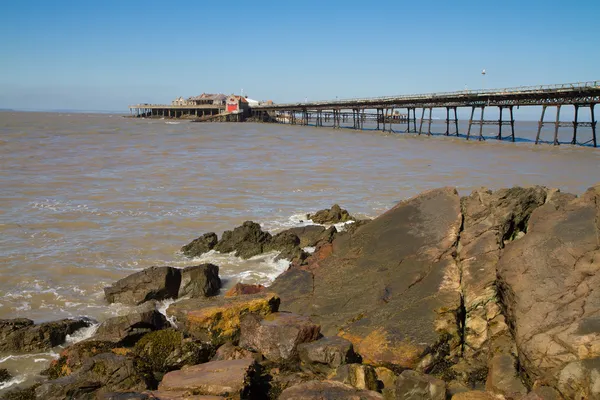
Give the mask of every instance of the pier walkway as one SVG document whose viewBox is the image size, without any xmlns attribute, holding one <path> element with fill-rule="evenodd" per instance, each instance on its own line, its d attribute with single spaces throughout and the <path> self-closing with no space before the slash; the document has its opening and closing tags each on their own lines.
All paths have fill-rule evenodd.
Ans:
<svg viewBox="0 0 600 400">
<path fill-rule="evenodd" d="M 325 126 L 324 122 L 331 121 L 333 128 L 340 128 L 342 121 L 351 117 L 354 129 L 364 129 L 364 121 L 374 117 L 377 122 L 377 129 L 392 132 L 392 123 L 402 122 L 406 124 L 406 132 L 431 135 L 432 109 L 443 107 L 446 111 L 446 135 L 459 135 L 457 109 L 461 107 L 470 108 L 470 117 L 466 137 L 468 141 L 472 136 L 472 126 L 479 126 L 478 139 L 483 141 L 483 125 L 498 125 L 499 129 L 497 139 L 503 140 L 502 127 L 506 126 L 510 128 L 510 139 L 515 142 L 514 120 L 513 107 L 534 106 L 542 106 L 535 143 L 539 143 L 543 125 L 554 124 L 554 133 L 553 144 L 558 145 L 558 132 L 560 127 L 571 127 L 573 132 L 571 144 L 578 144 L 577 135 L 580 128 L 591 128 L 592 136 L 590 141 L 582 144 L 591 144 L 597 148 L 596 123 L 594 109 L 596 104 L 600 102 L 600 81 L 590 81 L 577 83 L 483 90 L 467 90 L 451 92 L 321 101 L 298 103 L 260 105 L 252 107 L 251 113 L 254 118 L 277 121 L 293 124 L 307 125 L 312 117 L 316 126 Z M 560 121 L 561 107 L 574 106 L 574 121 Z M 491 107 L 499 107 L 499 120 L 484 119 L 485 111 Z M 543 121 L 548 107 L 556 107 L 556 118 L 554 122 Z M 590 122 L 579 121 L 581 109 L 589 109 Z M 391 120 L 395 110 L 407 110 L 401 121 Z M 417 110 L 421 112 L 418 120 Z M 420 125 L 417 131 L 417 120 Z M 424 123 L 427 129 L 424 133 Z"/>
</svg>

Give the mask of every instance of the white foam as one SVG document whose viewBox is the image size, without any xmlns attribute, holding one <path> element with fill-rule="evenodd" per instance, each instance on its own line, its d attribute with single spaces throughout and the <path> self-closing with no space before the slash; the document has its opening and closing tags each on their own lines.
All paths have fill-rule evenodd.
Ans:
<svg viewBox="0 0 600 400">
<path fill-rule="evenodd" d="M 311 254 L 315 252 L 316 248 L 317 247 L 308 246 L 306 247 L 304 247 L 303 250 L 304 251 L 309 254 Z"/>
<path fill-rule="evenodd" d="M 12 355 L 8 355 L 2 358 L 0 358 L 0 364 L 1 364 L 7 361 L 12 360 L 28 359 L 28 358 L 44 356 L 49 357 L 55 359 L 59 357 L 59 355 L 52 351 L 50 352 L 40 353 L 30 354 Z"/>
<path fill-rule="evenodd" d="M 82 328 L 76 331 L 71 335 L 67 335 L 65 339 L 65 344 L 74 344 L 80 342 L 89 338 L 93 336 L 100 325 L 97 323 L 91 325 L 88 327 Z"/>
<path fill-rule="evenodd" d="M 166 311 L 170 305 L 177 302 L 179 300 L 171 299 L 167 299 L 157 303 L 157 311 L 164 315 L 167 320 L 173 327 L 177 328 L 177 324 L 174 318 L 175 317 L 169 317 L 166 312 Z"/>
<path fill-rule="evenodd" d="M 22 375 L 14 377 L 6 382 L 0 383 L 0 390 L 2 390 L 18 384 L 22 383 L 27 379 L 27 375 Z"/>
</svg>

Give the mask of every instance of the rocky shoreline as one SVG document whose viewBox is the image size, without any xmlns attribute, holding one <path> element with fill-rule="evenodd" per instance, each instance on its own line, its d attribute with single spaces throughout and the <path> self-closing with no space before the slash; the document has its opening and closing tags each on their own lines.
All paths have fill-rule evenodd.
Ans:
<svg viewBox="0 0 600 400">
<path fill-rule="evenodd" d="M 102 321 L 91 338 L 66 347 L 33 387 L 8 391 L 2 399 L 224 399 L 516 399 L 600 399 L 600 213 L 600 185 L 579 196 L 539 187 L 492 190 L 481 189 L 461 198 L 453 187 L 433 190 L 405 200 L 375 219 L 357 221 L 337 205 L 306 218 L 323 225 L 354 221 L 343 231 L 318 225 L 292 228 L 272 236 L 251 220 L 221 236 L 208 232 L 180 249 L 190 258 L 214 250 L 246 258 L 274 250 L 290 262 L 290 267 L 269 287 L 239 283 L 222 296 L 218 265 L 205 264 L 179 269 L 166 266 L 152 267 L 124 278 L 105 289 L 105 300 L 135 306 L 131 314 Z M 0 320 L 0 351 L 23 353 L 47 350 L 65 342 L 66 336 L 95 323 L 87 318 L 36 324 L 26 319 Z M 157 301 L 174 299 L 163 314 L 159 311 Z M 10 380 L 10 371 L 0 371 L 0 380 Z"/>
</svg>

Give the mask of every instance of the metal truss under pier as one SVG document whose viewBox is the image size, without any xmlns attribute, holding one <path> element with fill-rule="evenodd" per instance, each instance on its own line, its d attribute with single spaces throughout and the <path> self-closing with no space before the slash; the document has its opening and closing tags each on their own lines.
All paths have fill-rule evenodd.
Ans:
<svg viewBox="0 0 600 400">
<path fill-rule="evenodd" d="M 600 81 L 590 81 L 577 83 L 483 90 L 468 90 L 452 92 L 351 99 L 297 103 L 260 105 L 251 108 L 252 117 L 265 120 L 307 125 L 309 120 L 314 116 L 316 126 L 324 126 L 323 121 L 332 121 L 332 128 L 341 128 L 341 121 L 353 120 L 355 129 L 363 129 L 365 120 L 373 119 L 377 121 L 377 129 L 387 130 L 393 133 L 392 124 L 403 123 L 407 125 L 405 132 L 431 135 L 432 112 L 433 108 L 446 108 L 446 135 L 459 135 L 457 109 L 463 107 L 471 109 L 466 139 L 471 139 L 473 125 L 479 125 L 478 140 L 483 140 L 483 125 L 498 125 L 499 129 L 497 138 L 503 140 L 502 126 L 510 127 L 510 139 L 515 142 L 514 118 L 513 111 L 514 107 L 533 106 L 542 106 L 542 111 L 535 142 L 539 143 L 543 124 L 554 124 L 554 144 L 558 145 L 558 132 L 560 127 L 571 127 L 573 131 L 572 144 L 577 144 L 578 128 L 591 128 L 592 139 L 584 144 L 591 143 L 594 147 L 598 147 L 594 109 L 600 101 Z M 560 121 L 560 110 L 566 106 L 574 106 L 574 121 Z M 499 107 L 499 120 L 488 120 L 484 118 L 485 110 L 490 107 Z M 557 107 L 556 119 L 553 123 L 543 120 L 548 107 Z M 582 108 L 589 108 L 590 122 L 582 122 L 578 120 Z M 393 119 L 397 110 L 408 110 L 397 120 Z M 417 110 L 421 111 L 419 128 L 417 131 Z M 428 132 L 423 132 L 425 123 Z M 475 118 L 477 109 L 479 118 Z M 502 119 L 505 114 L 509 119 Z"/>
</svg>

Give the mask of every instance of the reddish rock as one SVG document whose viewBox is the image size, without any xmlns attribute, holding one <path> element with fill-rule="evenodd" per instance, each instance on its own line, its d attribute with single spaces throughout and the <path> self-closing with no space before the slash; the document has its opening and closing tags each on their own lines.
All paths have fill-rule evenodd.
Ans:
<svg viewBox="0 0 600 400">
<path fill-rule="evenodd" d="M 244 398 L 249 394 L 253 376 L 255 373 L 255 361 L 246 359 L 238 359 L 240 360 L 215 361 L 184 368 L 181 370 L 169 372 L 164 377 L 159 386 L 159 391 L 173 391 L 194 394 L 221 396 L 234 399 Z"/>
<path fill-rule="evenodd" d="M 254 294 L 262 292 L 266 289 L 265 286 L 258 284 L 250 284 L 238 283 L 232 287 L 225 293 L 225 297 L 233 297 L 237 296 L 242 295 Z"/>
<path fill-rule="evenodd" d="M 253 314 L 248 315 L 242 320 L 241 327 L 240 346 L 246 348 L 260 352 L 268 359 L 275 362 L 282 362 L 292 360 L 298 358 L 298 345 L 316 340 L 319 336 L 320 332 L 320 326 L 314 323 L 307 317 L 290 313 L 274 313 L 263 317 Z"/>
</svg>

